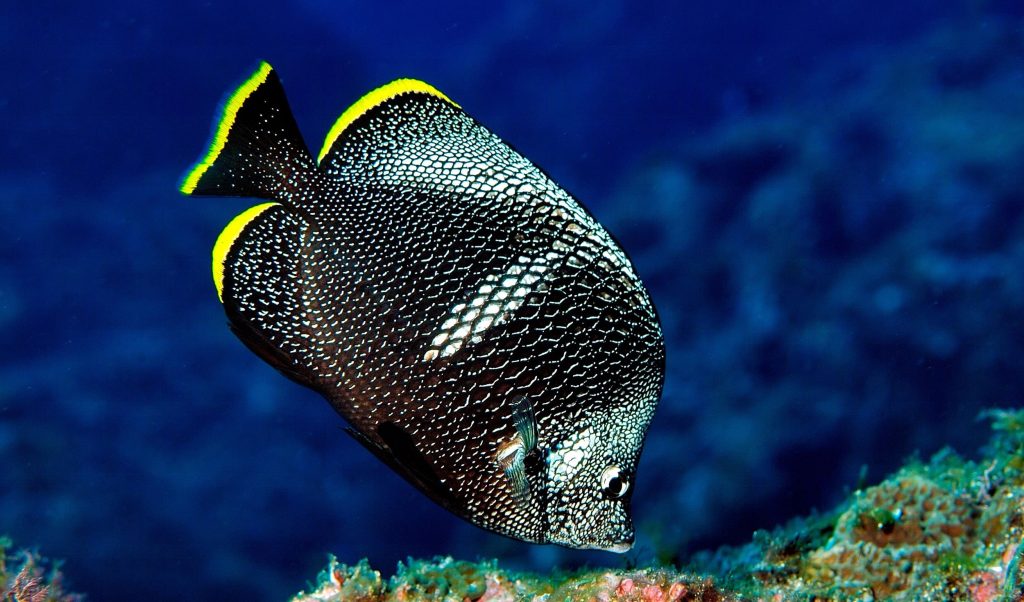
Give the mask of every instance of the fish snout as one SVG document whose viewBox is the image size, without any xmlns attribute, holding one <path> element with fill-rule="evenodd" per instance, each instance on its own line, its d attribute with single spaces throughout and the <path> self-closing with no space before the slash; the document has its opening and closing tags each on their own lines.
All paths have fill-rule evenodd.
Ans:
<svg viewBox="0 0 1024 602">
<path fill-rule="evenodd" d="M 602 548 L 603 550 L 620 554 L 625 553 L 631 550 L 635 541 L 634 537 L 631 534 L 628 540 Z"/>
<path fill-rule="evenodd" d="M 635 542 L 635 532 L 630 524 L 624 528 L 619 530 L 608 537 L 587 547 L 591 549 L 606 551 L 621 554 L 631 550 Z"/>
</svg>

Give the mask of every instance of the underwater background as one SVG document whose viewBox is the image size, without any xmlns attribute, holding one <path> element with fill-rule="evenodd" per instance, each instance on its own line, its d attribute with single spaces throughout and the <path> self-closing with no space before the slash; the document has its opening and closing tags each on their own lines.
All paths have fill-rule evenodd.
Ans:
<svg viewBox="0 0 1024 602">
<path fill-rule="evenodd" d="M 96 600 L 282 600 L 305 586 L 331 553 L 352 564 L 364 556 L 384 570 L 409 556 L 495 557 L 517 569 L 680 561 L 698 550 L 739 543 L 798 514 L 830 507 L 865 481 L 878 480 L 916 452 L 927 456 L 948 445 L 971 454 L 988 435 L 980 410 L 1024 402 L 1024 5 L 1017 1 L 827 1 L 682 3 L 583 2 L 365 3 L 304 0 L 283 5 L 235 2 L 101 2 L 8 4 L 0 9 L 0 124 L 0 533 L 61 559 L 68 584 Z M 633 500 L 639 542 L 627 557 L 515 542 L 471 527 L 430 502 L 343 433 L 344 423 L 319 396 L 288 381 L 247 350 L 229 331 L 209 275 L 209 249 L 225 222 L 252 203 L 244 199 L 184 198 L 176 191 L 180 176 L 203 152 L 218 103 L 263 58 L 278 70 L 307 143 L 316 149 L 338 114 L 365 92 L 397 77 L 416 77 L 435 85 L 577 196 L 623 244 L 653 296 L 665 328 L 668 364 L 665 393 L 646 441 Z"/>
</svg>

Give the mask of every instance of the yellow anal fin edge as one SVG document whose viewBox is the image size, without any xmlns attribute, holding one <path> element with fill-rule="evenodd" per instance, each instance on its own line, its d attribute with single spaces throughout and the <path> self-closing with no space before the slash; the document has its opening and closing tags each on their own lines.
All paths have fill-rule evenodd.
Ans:
<svg viewBox="0 0 1024 602">
<path fill-rule="evenodd" d="M 337 140 L 346 129 L 361 116 L 373 108 L 380 105 L 397 96 L 408 93 L 422 93 L 437 97 L 460 109 L 461 107 L 444 94 L 432 86 L 422 81 L 414 79 L 398 79 L 366 94 L 344 111 L 331 128 L 318 155 L 318 163 L 322 161 Z"/>
<path fill-rule="evenodd" d="M 226 145 L 229 133 L 240 109 L 248 98 L 265 82 L 273 69 L 266 61 L 262 61 L 256 71 L 235 90 L 224 104 L 222 114 L 206 155 L 195 164 L 182 180 L 179 190 L 185 194 L 192 194 L 205 172 L 211 167 Z"/>
<path fill-rule="evenodd" d="M 231 220 L 219 235 L 214 245 L 212 253 L 212 274 L 219 301 L 223 302 L 224 265 L 232 246 L 247 226 L 263 212 L 279 203 L 269 202 L 254 206 L 241 213 Z"/>
</svg>

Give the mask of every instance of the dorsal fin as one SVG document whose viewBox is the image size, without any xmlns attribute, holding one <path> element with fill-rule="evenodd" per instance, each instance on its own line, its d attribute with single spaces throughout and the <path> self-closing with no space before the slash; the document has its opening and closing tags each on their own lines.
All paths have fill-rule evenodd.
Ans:
<svg viewBox="0 0 1024 602">
<path fill-rule="evenodd" d="M 529 194 L 540 194 L 542 190 L 568 197 L 543 172 L 436 89 L 415 80 L 398 80 L 369 94 L 346 111 L 332 129 L 320 154 L 319 170 L 322 176 L 357 191 L 376 191 L 385 196 L 408 198 L 409 194 L 445 199 L 451 203 L 468 202 L 475 198 Z"/>
<path fill-rule="evenodd" d="M 401 97 L 421 96 L 440 100 L 454 107 L 459 108 L 451 99 L 429 84 L 415 79 L 399 79 L 373 90 L 362 97 L 342 113 L 333 125 L 326 138 L 318 157 L 318 163 L 322 166 L 332 163 L 332 152 L 335 146 L 348 132 L 355 122 L 366 115 L 387 105 L 399 101 Z"/>
<path fill-rule="evenodd" d="M 262 62 L 257 70 L 230 95 L 224 104 L 207 152 L 184 177 L 180 187 L 181 193 L 193 195 L 238 196 L 262 198 L 281 198 L 284 193 L 295 189 L 305 174 L 310 173 L 314 165 L 289 108 L 282 85 L 276 73 L 268 63 Z"/>
</svg>

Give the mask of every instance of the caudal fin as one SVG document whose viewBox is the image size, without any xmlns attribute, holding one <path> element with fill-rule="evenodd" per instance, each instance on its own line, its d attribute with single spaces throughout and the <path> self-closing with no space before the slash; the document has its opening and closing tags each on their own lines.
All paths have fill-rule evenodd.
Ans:
<svg viewBox="0 0 1024 602">
<path fill-rule="evenodd" d="M 279 198 L 293 188 L 302 174 L 314 169 L 315 164 L 302 138 L 288 104 L 278 76 L 268 63 L 262 62 L 257 70 L 227 99 L 207 152 L 183 178 L 180 188 L 181 192 L 188 195 L 237 196 L 264 198 Z"/>
</svg>

